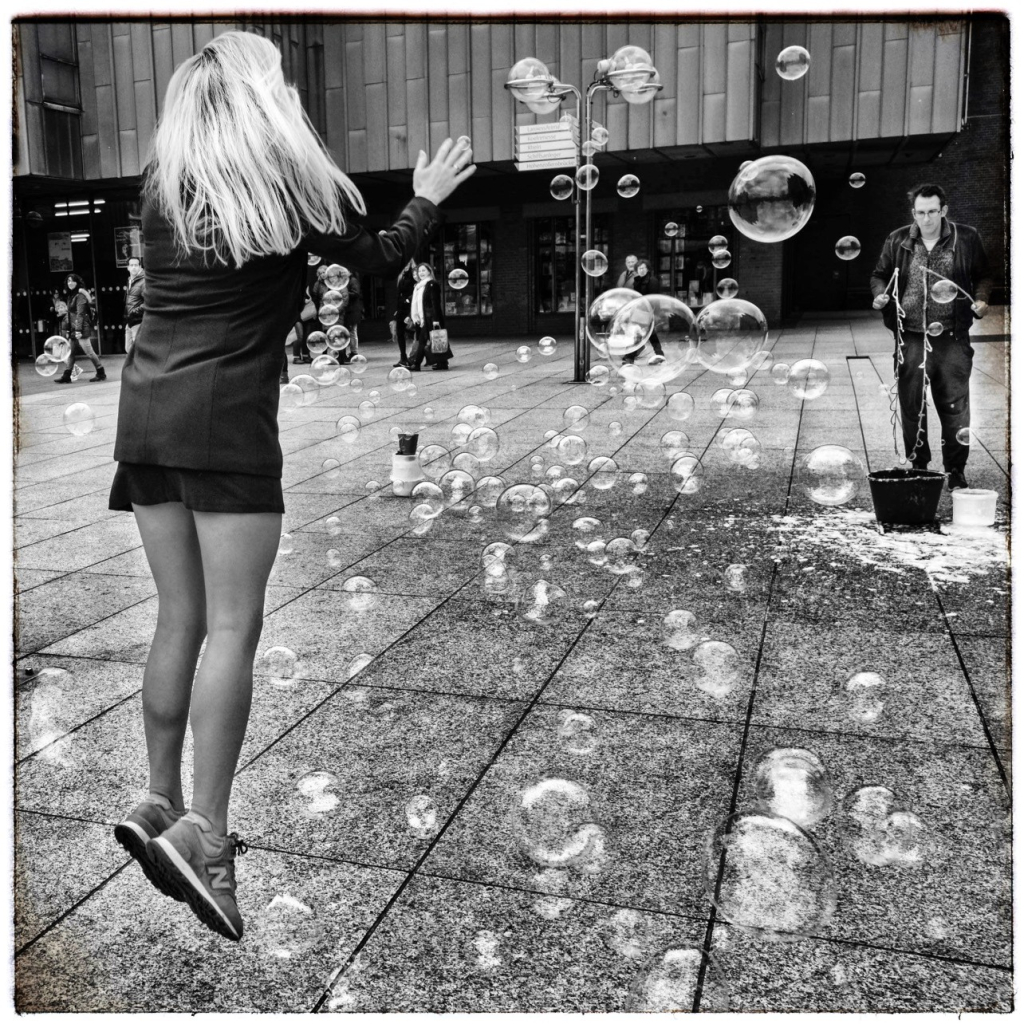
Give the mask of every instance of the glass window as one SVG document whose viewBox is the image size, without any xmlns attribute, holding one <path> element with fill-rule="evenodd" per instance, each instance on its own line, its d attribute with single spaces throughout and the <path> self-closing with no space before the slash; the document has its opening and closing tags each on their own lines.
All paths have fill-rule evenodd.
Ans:
<svg viewBox="0 0 1024 1024">
<path fill-rule="evenodd" d="M 675 296 L 692 308 L 702 307 L 715 299 L 717 283 L 722 278 L 736 275 L 731 267 L 718 270 L 712 265 L 708 242 L 715 234 L 722 234 L 730 240 L 735 234 L 725 206 L 666 210 L 655 213 L 653 228 L 655 240 L 654 247 L 655 271 L 658 288 L 663 293 Z M 676 224 L 676 234 L 666 234 L 666 225 Z"/>
<path fill-rule="evenodd" d="M 73 22 L 40 22 L 36 24 L 38 50 L 40 55 L 53 58 L 71 63 L 77 63 Z"/>
<path fill-rule="evenodd" d="M 554 218 L 540 218 L 535 221 L 534 232 L 535 243 L 536 313 L 574 312 L 576 303 L 575 285 L 576 250 L 573 241 L 575 226 L 575 216 Z M 592 219 L 592 247 L 609 255 L 609 229 L 606 217 L 597 216 Z M 595 294 L 608 286 L 610 271 L 592 280 Z"/>
<path fill-rule="evenodd" d="M 40 57 L 43 100 L 74 107 L 79 107 L 78 82 L 78 71 L 76 66 Z"/>
<path fill-rule="evenodd" d="M 430 245 L 429 261 L 442 288 L 446 316 L 492 315 L 493 311 L 493 253 L 491 227 L 488 223 L 468 224 L 446 224 Z M 466 285 L 461 288 L 452 287 L 448 279 L 453 270 L 463 270 L 466 276 Z"/>
</svg>

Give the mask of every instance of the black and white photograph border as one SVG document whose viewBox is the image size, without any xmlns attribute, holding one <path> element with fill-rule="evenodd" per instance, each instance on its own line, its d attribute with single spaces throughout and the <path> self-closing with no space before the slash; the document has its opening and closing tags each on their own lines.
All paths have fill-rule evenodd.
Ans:
<svg viewBox="0 0 1024 1024">
<path fill-rule="evenodd" d="M 217 3 L 196 7 L 28 2 L 9 11 L 12 131 L 9 238 L 11 560 L 10 799 L 5 801 L 6 1006 L 19 1013 L 647 1014 L 652 1013 L 1013 1013 L 1012 430 L 1012 80 L 1021 32 L 1011 10 L 916 4 L 705 6 L 698 12 L 659 2 L 561 5 L 359 2 L 333 7 Z"/>
</svg>

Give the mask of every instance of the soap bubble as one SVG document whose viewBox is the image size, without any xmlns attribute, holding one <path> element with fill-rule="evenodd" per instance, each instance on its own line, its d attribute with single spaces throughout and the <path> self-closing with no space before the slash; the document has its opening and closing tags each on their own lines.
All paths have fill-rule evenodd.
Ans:
<svg viewBox="0 0 1024 1024">
<path fill-rule="evenodd" d="M 723 235 L 717 234 L 708 241 L 708 249 L 712 254 L 728 248 L 728 239 Z"/>
<path fill-rule="evenodd" d="M 351 359 L 349 366 L 352 373 L 360 375 L 366 371 L 368 365 L 366 356 L 359 354 L 355 354 Z"/>
<path fill-rule="evenodd" d="M 495 523 L 507 538 L 514 542 L 522 541 L 531 542 L 537 538 L 539 520 L 550 512 L 551 504 L 547 495 L 540 487 L 529 484 L 514 484 L 506 489 L 498 498 L 495 505 Z"/>
<path fill-rule="evenodd" d="M 590 191 L 595 187 L 599 180 L 600 175 L 596 166 L 588 162 L 579 167 L 575 174 L 575 180 L 579 188 L 584 191 Z"/>
<path fill-rule="evenodd" d="M 643 344 L 629 352 L 627 360 L 615 368 L 625 380 L 645 387 L 666 384 L 680 375 L 696 356 L 696 338 L 694 314 L 684 302 L 671 296 L 659 294 L 651 294 L 637 299 L 623 308 L 617 317 L 616 336 L 627 333 L 627 328 L 643 339 Z M 654 352 L 653 337 L 656 333 L 662 349 L 661 355 Z M 609 342 L 609 349 L 616 347 Z M 641 394 L 641 405 L 645 397 Z"/>
<path fill-rule="evenodd" d="M 376 411 L 376 407 L 373 401 L 366 400 L 358 404 L 357 411 L 357 415 L 362 423 L 366 423 L 370 421 L 374 418 Z"/>
<path fill-rule="evenodd" d="M 637 571 L 640 552 L 630 537 L 618 537 L 608 542 L 605 547 L 606 560 L 604 568 L 617 575 L 626 575 Z"/>
<path fill-rule="evenodd" d="M 789 379 L 790 365 L 784 362 L 777 362 L 772 367 L 770 372 L 773 380 L 776 385 L 786 385 Z"/>
<path fill-rule="evenodd" d="M 625 174 L 619 180 L 617 184 L 617 191 L 620 196 L 626 198 L 630 198 L 636 195 L 639 191 L 640 185 L 639 180 L 636 175 L 630 174 Z"/>
<path fill-rule="evenodd" d="M 610 421 L 608 425 L 608 432 L 610 437 L 618 437 L 622 435 L 623 431 L 623 426 L 620 421 L 614 420 L 616 421 Z"/>
<path fill-rule="evenodd" d="M 632 983 L 625 1008 L 629 1013 L 692 1013 L 699 985 L 701 1011 L 720 1012 L 729 1010 L 730 989 L 715 959 L 699 948 L 673 948 L 662 951 L 649 961 Z M 634 956 L 643 955 L 639 947 Z"/>
<path fill-rule="evenodd" d="M 669 238 L 678 237 L 680 229 L 678 224 L 673 221 L 669 221 L 664 225 L 663 230 L 664 235 Z"/>
<path fill-rule="evenodd" d="M 438 514 L 444 509 L 445 497 L 441 487 L 430 481 L 421 481 L 412 488 L 411 497 L 419 503 L 428 505 L 434 514 Z"/>
<path fill-rule="evenodd" d="M 346 289 L 349 283 L 350 273 L 345 267 L 337 264 L 331 264 L 326 268 L 323 279 L 325 285 L 328 289 L 341 290 Z"/>
<path fill-rule="evenodd" d="M 92 409 L 85 403 L 74 403 L 66 408 L 63 414 L 63 424 L 66 430 L 75 436 L 84 436 L 90 433 L 95 427 L 95 415 Z"/>
<path fill-rule="evenodd" d="M 341 291 L 332 289 L 325 292 L 322 299 L 323 303 L 336 306 L 342 310 L 347 304 L 347 294 Z"/>
<path fill-rule="evenodd" d="M 559 714 L 556 731 L 561 747 L 572 754 L 589 754 L 594 750 L 597 744 L 597 728 L 593 716 L 567 709 L 563 709 Z"/>
<path fill-rule="evenodd" d="M 590 485 L 596 490 L 606 490 L 612 488 L 618 480 L 619 474 L 619 469 L 612 457 L 598 456 L 588 464 L 588 471 L 591 475 L 589 481 Z"/>
<path fill-rule="evenodd" d="M 524 621 L 533 625 L 546 626 L 554 624 L 564 618 L 569 606 L 569 600 L 565 591 L 560 587 L 543 579 L 538 579 L 522 591 L 517 602 L 517 614 Z"/>
<path fill-rule="evenodd" d="M 585 440 L 577 435 L 570 434 L 562 437 L 558 442 L 557 449 L 560 459 L 567 465 L 573 466 L 580 464 L 587 456 L 587 444 Z"/>
<path fill-rule="evenodd" d="M 461 290 L 465 288 L 469 281 L 469 276 L 466 270 L 460 267 L 455 267 L 449 272 L 447 280 L 449 286 L 456 290 Z"/>
<path fill-rule="evenodd" d="M 476 502 L 486 508 L 491 508 L 495 507 L 497 499 L 506 488 L 506 483 L 500 476 L 485 476 L 478 480 L 474 497 Z"/>
<path fill-rule="evenodd" d="M 327 340 L 327 346 L 330 350 L 335 352 L 340 351 L 348 347 L 351 340 L 351 336 L 349 330 L 343 325 L 336 324 L 328 329 L 325 336 Z"/>
<path fill-rule="evenodd" d="M 320 305 L 318 317 L 321 324 L 328 327 L 336 324 L 340 317 L 340 309 L 336 305 L 325 302 Z"/>
<path fill-rule="evenodd" d="M 413 797 L 408 800 L 405 806 L 406 819 L 410 830 L 416 838 L 427 839 L 436 833 L 438 810 L 435 801 L 427 795 L 420 794 Z"/>
<path fill-rule="evenodd" d="M 724 575 L 725 581 L 729 589 L 738 592 L 744 592 L 747 588 L 746 577 L 748 568 L 745 564 L 730 564 L 726 569 Z"/>
<path fill-rule="evenodd" d="M 598 365 L 591 368 L 587 373 L 585 378 L 587 382 L 595 386 L 604 386 L 608 381 L 610 372 L 607 366 Z"/>
<path fill-rule="evenodd" d="M 552 178 L 550 185 L 550 193 L 557 201 L 565 200 L 571 196 L 573 189 L 573 179 L 565 174 L 559 174 Z"/>
<path fill-rule="evenodd" d="M 944 327 L 942 323 L 938 321 L 934 321 L 928 324 L 926 332 L 929 336 L 936 337 L 942 334 L 944 330 Z"/>
<path fill-rule="evenodd" d="M 745 235 L 756 241 L 768 243 L 780 242 L 796 234 L 808 221 L 813 211 L 816 195 L 814 179 L 805 165 L 794 158 L 779 153 L 754 160 L 748 167 L 738 173 L 730 186 L 728 195 L 729 215 L 734 225 Z"/>
<path fill-rule="evenodd" d="M 472 429 L 465 442 L 467 450 L 481 462 L 488 462 L 496 456 L 500 448 L 500 441 L 497 433 L 490 427 L 483 426 Z"/>
<path fill-rule="evenodd" d="M 251 944 L 263 957 L 285 960 L 297 958 L 309 953 L 323 938 L 325 927 L 317 918 L 312 908 L 286 893 L 276 895 L 257 917 L 251 931 Z"/>
<path fill-rule="evenodd" d="M 673 429 L 663 434 L 659 442 L 659 447 L 662 453 L 670 459 L 674 460 L 689 449 L 689 439 L 684 431 Z"/>
<path fill-rule="evenodd" d="M 51 362 L 63 362 L 67 360 L 71 352 L 71 343 L 64 337 L 60 335 L 52 335 L 45 340 L 43 347 L 43 353 Z"/>
<path fill-rule="evenodd" d="M 582 143 L 581 150 L 583 156 L 590 157 L 594 155 L 601 147 L 599 146 L 591 140 L 587 140 Z"/>
<path fill-rule="evenodd" d="M 342 531 L 342 524 L 340 518 L 336 516 L 331 516 L 325 520 L 325 526 L 329 534 L 333 536 L 339 535 Z"/>
<path fill-rule="evenodd" d="M 556 351 L 557 343 L 556 339 L 550 336 L 543 336 L 538 342 L 538 349 L 541 354 L 547 356 L 553 355 Z"/>
<path fill-rule="evenodd" d="M 317 770 L 302 775 L 296 782 L 296 791 L 305 801 L 302 806 L 303 816 L 321 819 L 333 811 L 341 804 L 341 796 L 344 787 L 339 777 L 333 771 Z M 281 647 L 274 650 L 286 650 Z"/>
<path fill-rule="evenodd" d="M 956 442 L 961 445 L 968 446 L 971 444 L 972 436 L 972 431 L 966 427 L 958 430 L 955 436 Z"/>
<path fill-rule="evenodd" d="M 689 418 L 693 411 L 695 403 L 691 395 L 685 392 L 679 392 L 672 395 L 668 400 L 667 407 L 669 415 L 672 419 L 682 422 Z"/>
<path fill-rule="evenodd" d="M 690 611 L 683 609 L 676 609 L 666 615 L 663 621 L 663 643 L 674 650 L 683 651 L 692 649 L 701 639 L 696 629 L 696 616 Z"/>
<path fill-rule="evenodd" d="M 882 696 L 885 684 L 881 676 L 872 672 L 858 672 L 849 678 L 844 686 L 846 701 L 847 717 L 856 722 L 866 724 L 875 721 L 880 715 L 884 707 Z"/>
<path fill-rule="evenodd" d="M 327 479 L 335 479 L 339 477 L 341 464 L 337 459 L 329 458 L 322 463 L 322 472 Z"/>
<path fill-rule="evenodd" d="M 585 273 L 591 277 L 600 277 L 608 270 L 608 261 L 606 255 L 599 250 L 587 250 L 582 257 L 582 267 Z"/>
<path fill-rule="evenodd" d="M 740 389 L 732 392 L 728 399 L 726 416 L 731 419 L 746 421 L 754 417 L 759 407 L 759 399 L 753 391 L 746 389 Z"/>
<path fill-rule="evenodd" d="M 531 357 L 531 351 L 529 347 L 524 345 L 517 348 L 515 352 L 515 360 L 521 363 L 528 363 Z"/>
<path fill-rule="evenodd" d="M 711 260 L 713 266 L 718 269 L 723 269 L 727 267 L 731 264 L 731 252 L 727 249 L 721 249 L 713 252 Z M 722 297 L 731 297 L 722 294 L 721 289 L 721 284 L 720 282 L 718 294 Z"/>
<path fill-rule="evenodd" d="M 572 527 L 575 546 L 584 551 L 588 545 L 598 538 L 598 533 L 602 528 L 601 522 L 594 517 L 581 517 L 573 522 Z"/>
<path fill-rule="evenodd" d="M 648 301 L 630 288 L 612 288 L 595 297 L 590 307 L 587 320 L 587 335 L 592 345 L 604 358 L 614 361 L 639 350 L 647 340 L 654 326 L 654 312 Z"/>
<path fill-rule="evenodd" d="M 508 75 L 509 90 L 516 99 L 525 103 L 542 100 L 547 96 L 553 77 L 544 63 L 533 57 L 526 57 L 514 64 Z"/>
<path fill-rule="evenodd" d="M 724 921 L 753 933 L 758 938 L 771 940 L 790 935 L 820 934 L 834 914 L 837 898 L 836 881 L 827 859 L 811 835 L 786 818 L 765 814 L 738 813 L 730 817 L 717 828 L 709 844 L 705 874 L 705 889 Z"/>
<path fill-rule="evenodd" d="M 306 339 L 306 347 L 313 356 L 324 354 L 327 350 L 328 346 L 328 339 L 326 333 L 319 331 L 312 331 Z"/>
<path fill-rule="evenodd" d="M 574 405 L 567 408 L 563 414 L 562 421 L 565 428 L 571 430 L 583 430 L 589 425 L 589 412 L 584 406 Z M 559 443 L 559 450 L 561 450 L 561 443 Z"/>
<path fill-rule="evenodd" d="M 815 359 L 802 359 L 792 365 L 787 374 L 787 387 L 794 396 L 802 400 L 813 400 L 819 398 L 826 390 L 830 381 L 830 372 L 825 364 Z"/>
<path fill-rule="evenodd" d="M 49 377 L 55 375 L 59 368 L 59 364 L 51 359 L 44 353 L 37 357 L 34 364 L 37 373 L 44 377 Z"/>
<path fill-rule="evenodd" d="M 666 388 L 660 381 L 645 379 L 638 382 L 635 392 L 640 408 L 655 409 L 659 408 L 664 404 L 666 395 Z"/>
<path fill-rule="evenodd" d="M 835 245 L 835 252 L 837 257 L 845 261 L 849 261 L 854 259 L 861 253 L 861 244 L 855 236 L 847 235 L 840 238 Z"/>
<path fill-rule="evenodd" d="M 640 472 L 632 474 L 629 478 L 628 483 L 633 493 L 637 495 L 641 495 L 647 491 L 649 482 L 646 474 Z"/>
<path fill-rule="evenodd" d="M 483 374 L 487 380 L 494 380 L 499 374 L 499 370 L 496 364 L 492 363 L 486 363 L 483 368 Z"/>
<path fill-rule="evenodd" d="M 319 386 L 324 387 L 336 384 L 340 373 L 340 367 L 337 359 L 330 355 L 322 354 L 317 356 L 313 359 L 310 369 L 310 374 Z"/>
<path fill-rule="evenodd" d="M 608 129 L 601 125 L 597 125 L 592 129 L 591 138 L 599 147 L 603 147 L 608 143 L 610 136 Z"/>
<path fill-rule="evenodd" d="M 799 748 L 777 748 L 766 753 L 759 761 L 754 769 L 753 784 L 754 801 L 758 809 L 770 814 L 787 818 L 805 829 L 809 829 L 831 813 L 834 803 L 832 786 L 824 767 L 819 758 L 810 751 Z"/>
<path fill-rule="evenodd" d="M 270 682 L 274 685 L 281 688 L 293 688 L 296 684 L 296 669 L 298 662 L 297 656 L 294 651 L 282 646 L 274 646 L 265 651 L 262 661 L 263 672 L 270 677 Z"/>
<path fill-rule="evenodd" d="M 807 73 L 810 65 L 810 55 L 805 48 L 797 45 L 785 47 L 778 55 L 775 64 L 776 70 L 780 78 L 788 81 L 797 80 Z"/>
<path fill-rule="evenodd" d="M 319 255 L 309 252 L 311 253 L 307 253 L 307 266 L 314 266 L 318 265 L 321 261 L 321 257 Z"/>
<path fill-rule="evenodd" d="M 444 446 L 433 444 L 424 447 L 419 454 L 419 461 L 424 471 L 427 475 L 437 479 L 452 468 L 452 460 L 451 453 Z"/>
<path fill-rule="evenodd" d="M 510 545 L 503 542 L 493 542 L 485 547 L 481 556 L 481 563 L 484 568 L 497 562 L 508 563 L 514 562 L 517 557 L 515 548 Z"/>
<path fill-rule="evenodd" d="M 544 869 L 565 869 L 583 866 L 603 851 L 603 830 L 594 821 L 589 794 L 581 785 L 564 779 L 545 778 L 520 791 L 512 802 L 512 830 L 518 848 L 530 861 Z"/>
<path fill-rule="evenodd" d="M 469 473 L 457 468 L 453 468 L 441 476 L 438 481 L 438 485 L 444 494 L 446 507 L 450 507 L 459 510 L 468 508 L 468 498 L 475 488 L 475 480 Z"/>
<path fill-rule="evenodd" d="M 471 404 L 463 407 L 457 414 L 456 418 L 457 422 L 468 424 L 470 427 L 475 428 L 487 425 L 490 421 L 491 416 L 489 410 L 484 407 Z"/>
<path fill-rule="evenodd" d="M 474 428 L 467 423 L 456 423 L 451 430 L 451 436 L 453 440 L 452 446 L 453 450 L 463 445 L 471 434 Z"/>
<path fill-rule="evenodd" d="M 946 304 L 953 301 L 957 297 L 958 289 L 956 285 L 951 281 L 942 277 L 941 279 L 935 280 L 930 289 L 931 298 L 936 302 L 940 304 Z"/>
<path fill-rule="evenodd" d="M 727 415 L 729 408 L 729 401 L 733 393 L 733 389 L 729 388 L 719 388 L 710 396 L 710 405 L 712 410 L 717 416 L 724 417 Z"/>
<path fill-rule="evenodd" d="M 732 278 L 727 277 L 719 280 L 716 290 L 719 297 L 723 299 L 732 299 L 738 292 L 738 282 Z"/>
<path fill-rule="evenodd" d="M 326 560 L 329 567 L 333 569 L 337 569 L 343 567 L 343 558 L 339 550 L 335 549 L 328 549 L 326 553 Z"/>
<path fill-rule="evenodd" d="M 759 308 L 744 299 L 719 299 L 704 307 L 696 317 L 697 344 L 696 359 L 702 365 L 716 373 L 731 375 L 746 369 L 766 342 L 768 331 L 767 321 Z"/>
<path fill-rule="evenodd" d="M 752 468 L 756 468 L 761 450 L 761 445 L 757 438 L 748 430 L 744 428 L 735 428 L 727 433 L 721 442 L 730 461 L 734 463 Z"/>
<path fill-rule="evenodd" d="M 351 595 L 347 598 L 347 604 L 349 609 L 356 612 L 365 612 L 376 606 L 379 600 L 379 595 L 376 583 L 367 577 L 357 575 L 348 578 L 343 581 L 341 589 L 344 593 Z"/>
<path fill-rule="evenodd" d="M 739 680 L 740 671 L 738 655 L 734 648 L 726 642 L 710 640 L 699 644 L 694 652 L 693 661 L 700 673 L 695 681 L 697 687 L 715 697 L 722 697 L 732 692 Z"/>
<path fill-rule="evenodd" d="M 800 471 L 800 481 L 806 495 L 815 503 L 827 506 L 837 506 L 847 503 L 856 494 L 865 475 L 863 464 L 849 449 L 838 445 L 824 445 L 815 449 L 801 460 Z"/>
<path fill-rule="evenodd" d="M 392 390 L 399 393 L 405 391 L 412 383 L 411 373 L 409 369 L 403 366 L 399 366 L 392 369 L 389 373 L 387 378 Z"/>
<path fill-rule="evenodd" d="M 693 455 L 684 455 L 672 463 L 671 474 L 673 478 L 673 483 L 677 491 L 682 494 L 690 494 L 699 491 L 703 469 L 700 459 Z"/>
<path fill-rule="evenodd" d="M 848 795 L 843 803 L 844 819 L 844 838 L 851 851 L 861 862 L 874 867 L 891 866 L 917 868 L 925 863 L 931 850 L 931 841 L 927 828 L 918 816 L 899 807 L 892 791 L 880 786 L 866 786 Z"/>
<path fill-rule="evenodd" d="M 861 172 L 852 172 L 848 178 L 848 182 L 851 187 L 857 189 L 862 187 L 866 181 L 866 176 Z"/>
</svg>

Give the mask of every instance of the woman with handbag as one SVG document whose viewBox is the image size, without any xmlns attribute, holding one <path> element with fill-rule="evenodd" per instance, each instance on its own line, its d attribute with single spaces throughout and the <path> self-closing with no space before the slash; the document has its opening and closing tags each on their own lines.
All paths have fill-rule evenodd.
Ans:
<svg viewBox="0 0 1024 1024">
<path fill-rule="evenodd" d="M 104 368 L 91 344 L 93 317 L 92 305 L 84 281 L 79 274 L 69 274 L 65 284 L 64 305 L 65 311 L 60 324 L 60 332 L 70 343 L 71 347 L 64 373 L 54 382 L 59 384 L 72 383 L 72 373 L 77 357 L 77 352 L 81 351 L 92 363 L 96 372 L 89 382 L 101 382 L 107 380 Z"/>
<path fill-rule="evenodd" d="M 434 351 L 431 335 L 434 331 L 445 329 L 444 312 L 440 289 L 434 277 L 432 268 L 427 263 L 420 263 L 416 269 L 417 282 L 413 289 L 410 305 L 410 317 L 416 332 L 416 340 L 410 370 L 419 371 L 424 360 L 436 370 L 449 370 L 448 362 L 452 355 L 445 333 L 441 351 Z"/>
<path fill-rule="evenodd" d="M 445 140 L 432 162 L 421 151 L 412 176 L 414 196 L 384 236 L 361 228 L 354 214 L 366 214 L 362 195 L 333 161 L 304 113 L 297 90 L 284 80 L 281 55 L 271 41 L 253 33 L 230 31 L 215 37 L 172 74 L 143 182 L 141 206 L 148 284 L 146 316 L 122 374 L 110 509 L 134 513 L 159 597 L 156 629 L 143 677 L 141 702 L 149 769 L 149 793 L 113 831 L 160 892 L 185 902 L 207 927 L 234 941 L 244 929 L 235 896 L 234 860 L 247 847 L 228 828 L 229 797 L 253 697 L 253 664 L 262 631 L 266 586 L 282 534 L 282 459 L 277 422 L 282 341 L 303 307 L 308 252 L 366 273 L 395 273 L 438 225 L 437 205 L 474 172 L 470 146 Z M 191 805 L 184 803 L 181 776 L 182 745 L 191 720 L 194 760 Z M 152 939 L 167 928 L 156 917 Z M 129 792 L 135 784 L 131 770 L 123 783 Z"/>
</svg>

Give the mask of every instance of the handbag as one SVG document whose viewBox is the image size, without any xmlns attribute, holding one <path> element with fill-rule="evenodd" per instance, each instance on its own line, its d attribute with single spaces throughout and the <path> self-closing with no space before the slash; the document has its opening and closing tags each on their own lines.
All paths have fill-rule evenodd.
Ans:
<svg viewBox="0 0 1024 1024">
<path fill-rule="evenodd" d="M 448 331 L 444 328 L 437 328 L 429 332 L 430 347 L 432 353 L 443 353 L 448 351 Z"/>
<path fill-rule="evenodd" d="M 300 315 L 301 321 L 306 322 L 312 320 L 316 315 L 316 307 L 307 290 L 305 304 Z"/>
</svg>

